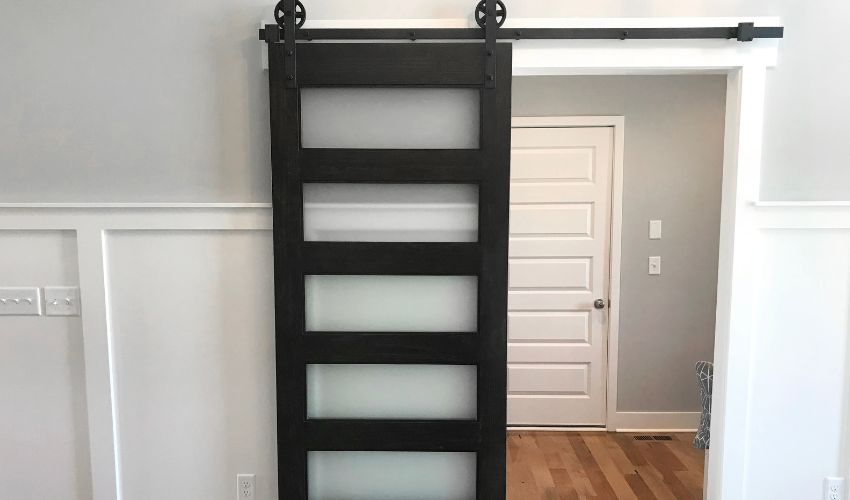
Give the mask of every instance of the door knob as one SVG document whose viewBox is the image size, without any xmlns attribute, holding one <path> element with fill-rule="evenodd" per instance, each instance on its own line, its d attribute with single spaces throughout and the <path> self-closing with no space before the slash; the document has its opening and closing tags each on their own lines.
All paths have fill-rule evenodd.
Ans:
<svg viewBox="0 0 850 500">
<path fill-rule="evenodd" d="M 593 304 L 594 308 L 597 309 L 604 309 L 606 304 L 604 299 L 596 299 Z"/>
</svg>

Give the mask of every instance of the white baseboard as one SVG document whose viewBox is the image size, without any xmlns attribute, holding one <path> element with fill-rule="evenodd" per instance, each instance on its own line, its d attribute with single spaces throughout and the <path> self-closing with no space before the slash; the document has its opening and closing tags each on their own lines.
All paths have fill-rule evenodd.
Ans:
<svg viewBox="0 0 850 500">
<path fill-rule="evenodd" d="M 573 427 L 565 426 L 567 427 L 559 426 L 509 426 L 507 428 L 508 432 L 515 431 L 528 431 L 551 432 L 605 432 L 608 430 L 604 427 Z"/>
<path fill-rule="evenodd" d="M 649 431 L 664 432 L 692 432 L 697 429 L 700 416 L 700 412 L 615 412 L 613 417 L 608 424 L 608 430 L 616 432 L 645 432 Z"/>
</svg>

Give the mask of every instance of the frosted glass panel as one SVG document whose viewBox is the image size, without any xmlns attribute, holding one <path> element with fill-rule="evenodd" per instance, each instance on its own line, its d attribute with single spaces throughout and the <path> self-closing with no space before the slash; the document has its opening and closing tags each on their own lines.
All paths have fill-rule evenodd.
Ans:
<svg viewBox="0 0 850 500">
<path fill-rule="evenodd" d="M 477 242 L 478 204 L 478 190 L 476 185 L 436 184 L 304 184 L 304 241 L 440 242 Z"/>
<path fill-rule="evenodd" d="M 472 332 L 477 330 L 477 278 L 473 276 L 392 276 L 362 275 L 307 275 L 305 279 L 305 309 L 307 331 L 441 332 Z"/>
<path fill-rule="evenodd" d="M 477 415 L 477 371 L 475 365 L 376 365 L 314 364 L 307 367 L 307 412 L 309 418 L 443 419 L 475 419 Z"/>
<path fill-rule="evenodd" d="M 323 451 L 308 453 L 308 466 L 309 500 L 475 500 L 476 457 L 474 453 L 418 452 L 371 452 Z"/>
<path fill-rule="evenodd" d="M 479 144 L 479 92 L 473 89 L 362 88 L 306 88 L 301 90 L 302 146 L 306 148 L 447 149 L 477 149 Z"/>
</svg>

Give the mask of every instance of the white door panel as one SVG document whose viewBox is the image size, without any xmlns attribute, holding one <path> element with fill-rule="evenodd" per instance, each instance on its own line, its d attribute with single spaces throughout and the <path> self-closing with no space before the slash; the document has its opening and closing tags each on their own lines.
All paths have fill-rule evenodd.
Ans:
<svg viewBox="0 0 850 500">
<path fill-rule="evenodd" d="M 612 127 L 536 127 L 532 128 L 513 128 L 512 133 L 512 149 L 523 150 L 530 148 L 591 150 L 601 147 L 610 151 L 610 139 L 612 135 Z M 595 170 L 599 163 L 589 157 L 591 169 Z M 522 151 L 512 151 L 513 154 Z M 604 137 L 608 134 L 608 140 Z"/>
<path fill-rule="evenodd" d="M 515 290 L 509 292 L 508 302 L 509 312 L 516 311 L 578 311 L 592 313 L 593 303 L 595 298 L 591 292 L 579 292 L 552 290 L 531 291 L 527 290 Z"/>
<path fill-rule="evenodd" d="M 555 236 L 548 236 L 515 238 L 511 239 L 509 246 L 509 254 L 512 258 L 529 257 L 548 257 L 552 258 L 564 255 L 591 255 L 598 250 L 599 243 L 591 238 L 566 237 L 559 235 Z"/>
<path fill-rule="evenodd" d="M 511 202 L 516 206 L 523 204 L 528 204 L 542 208 L 549 207 L 541 203 L 555 203 L 560 202 L 567 206 L 571 205 L 584 204 L 585 211 L 593 202 L 598 193 L 595 186 L 590 184 L 582 185 L 571 185 L 562 180 L 548 180 L 536 182 L 525 182 L 513 181 L 511 188 Z"/>
<path fill-rule="evenodd" d="M 572 425 L 567 423 L 555 424 L 551 422 L 562 422 L 565 409 L 569 409 L 574 421 L 590 420 L 597 417 L 592 411 L 583 410 L 592 406 L 589 402 L 592 396 L 586 395 L 550 394 L 536 394 L 514 395 L 509 394 L 508 398 L 509 416 L 509 422 L 522 422 L 522 424 L 509 424 L 513 425 L 544 426 L 555 425 Z M 574 424 L 578 425 L 591 425 L 589 424 Z"/>
<path fill-rule="evenodd" d="M 516 163 L 517 167 L 512 169 L 511 178 L 519 180 L 556 179 L 583 180 L 592 180 L 592 157 L 594 152 L 592 148 L 548 148 L 546 149 L 517 149 L 512 152 L 512 162 Z"/>
<path fill-rule="evenodd" d="M 588 391 L 588 364 L 570 363 L 572 364 L 562 364 L 508 365 L 508 388 L 511 393 L 534 393 L 575 394 L 586 395 Z"/>
<path fill-rule="evenodd" d="M 556 235 L 589 236 L 592 232 L 592 209 L 590 204 L 558 204 L 536 205 L 520 205 L 512 204 L 510 215 L 510 234 L 515 235 Z"/>
<path fill-rule="evenodd" d="M 558 343 L 546 342 L 540 343 L 524 342 L 513 345 L 508 358 L 508 364 L 530 363 L 575 363 L 584 362 L 589 364 L 595 361 L 596 352 L 590 343 Z"/>
<path fill-rule="evenodd" d="M 584 311 L 574 312 L 511 312 L 508 316 L 508 322 L 510 333 L 509 339 L 519 341 L 548 341 L 571 342 L 588 342 L 590 335 L 590 321 L 588 312 Z"/>
<path fill-rule="evenodd" d="M 552 259 L 509 259 L 509 289 L 565 289 L 583 291 L 591 290 L 591 260 L 586 258 Z"/>
<path fill-rule="evenodd" d="M 511 207 L 509 260 L 508 371 L 508 420 L 510 425 L 603 425 L 605 421 L 607 357 L 607 311 L 593 308 L 593 300 L 608 297 L 610 217 L 613 129 L 609 127 L 566 128 L 514 128 L 512 132 Z"/>
</svg>

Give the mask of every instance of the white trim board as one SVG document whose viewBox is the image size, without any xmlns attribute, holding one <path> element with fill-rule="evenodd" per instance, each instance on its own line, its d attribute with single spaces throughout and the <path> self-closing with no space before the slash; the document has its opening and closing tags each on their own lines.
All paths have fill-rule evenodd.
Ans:
<svg viewBox="0 0 850 500">
<path fill-rule="evenodd" d="M 615 432 L 694 432 L 698 427 L 700 412 L 614 412 L 608 424 L 608 430 Z"/>
<path fill-rule="evenodd" d="M 604 427 L 581 427 L 541 426 L 507 426 L 507 432 L 529 431 L 552 432 L 560 432 L 564 433 L 571 432 L 606 432 L 609 430 Z"/>
</svg>

